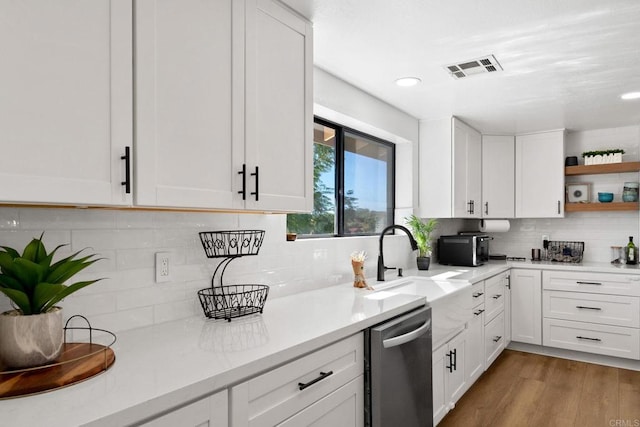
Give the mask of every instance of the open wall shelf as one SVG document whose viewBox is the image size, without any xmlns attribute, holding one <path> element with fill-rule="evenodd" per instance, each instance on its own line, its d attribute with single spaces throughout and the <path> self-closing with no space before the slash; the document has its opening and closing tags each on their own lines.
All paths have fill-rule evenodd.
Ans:
<svg viewBox="0 0 640 427">
<path fill-rule="evenodd" d="M 592 174 L 626 173 L 627 172 L 636 172 L 640 171 L 640 162 L 624 162 L 620 163 L 615 163 L 595 165 L 587 165 L 569 166 L 565 167 L 565 176 L 583 175 Z"/>
<path fill-rule="evenodd" d="M 595 165 L 587 165 L 569 166 L 565 167 L 565 176 L 604 174 L 636 172 L 640 171 L 640 162 L 623 162 L 621 163 L 615 163 Z M 565 203 L 565 212 L 605 211 L 639 211 L 640 207 L 638 202 L 617 202 L 607 203 L 593 202 L 591 203 Z"/>
</svg>

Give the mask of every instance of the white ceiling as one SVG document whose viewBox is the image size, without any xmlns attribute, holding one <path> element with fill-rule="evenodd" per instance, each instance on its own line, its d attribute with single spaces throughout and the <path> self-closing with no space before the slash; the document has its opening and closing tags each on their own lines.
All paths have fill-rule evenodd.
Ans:
<svg viewBox="0 0 640 427">
<path fill-rule="evenodd" d="M 640 100 L 622 101 L 619 97 L 623 92 L 640 91 L 640 0 L 283 0 L 312 21 L 314 28 L 314 64 L 419 119 L 433 119 L 456 115 L 484 133 L 520 133 L 552 129 L 587 130 L 640 124 Z M 444 69 L 444 65 L 474 59 L 492 53 L 504 68 L 503 72 L 482 74 L 455 81 Z M 406 76 L 416 76 L 423 80 L 419 87 L 405 88 L 396 86 L 394 80 Z"/>
</svg>

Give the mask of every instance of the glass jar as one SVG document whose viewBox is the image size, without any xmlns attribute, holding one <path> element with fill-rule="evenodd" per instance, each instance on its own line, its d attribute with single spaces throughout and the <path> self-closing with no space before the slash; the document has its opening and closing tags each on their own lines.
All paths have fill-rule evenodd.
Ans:
<svg viewBox="0 0 640 427">
<path fill-rule="evenodd" d="M 623 190 L 622 199 L 625 202 L 637 202 L 639 198 L 639 182 L 625 182 Z"/>
</svg>

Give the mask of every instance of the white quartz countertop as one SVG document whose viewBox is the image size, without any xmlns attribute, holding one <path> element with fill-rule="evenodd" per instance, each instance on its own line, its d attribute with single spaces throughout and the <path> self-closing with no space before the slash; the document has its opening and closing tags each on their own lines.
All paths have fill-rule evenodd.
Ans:
<svg viewBox="0 0 640 427">
<path fill-rule="evenodd" d="M 575 263 L 566 263 L 546 261 L 528 261 L 491 261 L 483 265 L 475 267 L 459 267 L 435 264 L 432 263 L 429 270 L 425 271 L 411 270 L 406 270 L 403 274 L 406 276 L 413 276 L 426 277 L 440 281 L 444 280 L 453 281 L 465 281 L 473 283 L 483 280 L 512 268 L 571 271 L 590 272 L 621 274 L 631 274 L 640 275 L 640 269 L 638 265 L 631 265 L 591 262 Z M 387 272 L 387 279 L 395 279 L 392 275 Z"/>
<path fill-rule="evenodd" d="M 406 270 L 402 279 L 391 271 L 387 271 L 385 283 L 369 279 L 377 291 L 354 289 L 350 283 L 268 300 L 263 314 L 234 319 L 230 322 L 206 319 L 203 315 L 119 333 L 114 347 L 116 362 L 108 371 L 88 380 L 63 389 L 36 395 L 0 401 L 0 424 L 13 426 L 75 426 L 82 425 L 101 426 L 128 425 L 241 382 L 281 364 L 424 304 L 431 304 L 472 284 L 512 268 L 567 270 L 629 274 L 640 274 L 640 269 L 601 263 L 568 264 L 545 262 L 492 261 L 480 267 L 456 267 L 433 264 L 428 271 Z"/>
<path fill-rule="evenodd" d="M 0 401 L 0 424 L 14 427 L 27 426 L 74 426 L 88 424 L 95 426 L 126 425 L 240 382 L 292 359 L 351 335 L 387 319 L 423 305 L 426 301 L 423 296 L 392 293 L 382 295 L 346 284 L 274 299 L 267 301 L 263 314 L 233 319 L 230 323 L 223 320 L 207 320 L 204 315 L 119 333 L 113 348 L 116 355 L 116 362 L 108 371 L 88 380 L 66 388 L 37 395 Z"/>
</svg>

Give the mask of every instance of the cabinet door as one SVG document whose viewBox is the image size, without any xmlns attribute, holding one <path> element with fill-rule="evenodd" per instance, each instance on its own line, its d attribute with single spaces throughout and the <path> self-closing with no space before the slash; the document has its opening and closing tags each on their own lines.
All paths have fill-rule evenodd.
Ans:
<svg viewBox="0 0 640 427">
<path fill-rule="evenodd" d="M 531 270 L 511 269 L 511 339 L 514 341 L 540 345 L 542 344 L 542 305 L 541 270 Z"/>
<path fill-rule="evenodd" d="M 239 208 L 243 206 L 236 180 L 240 179 L 234 166 L 243 162 L 243 77 L 243 2 L 228 0 L 138 0 L 136 4 L 136 193 L 135 201 L 137 205 L 206 208 Z"/>
<path fill-rule="evenodd" d="M 228 426 L 228 395 L 226 389 L 209 397 L 204 398 L 193 403 L 177 409 L 141 425 L 141 427 L 173 427 L 177 426 L 190 427 L 221 427 Z"/>
<path fill-rule="evenodd" d="M 342 387 L 278 425 L 282 427 L 314 426 L 315 427 L 360 427 L 364 425 L 364 382 L 362 374 L 359 377 Z"/>
<path fill-rule="evenodd" d="M 449 398 L 449 408 L 451 409 L 455 406 L 455 402 L 457 402 L 468 388 L 467 383 L 468 376 L 465 374 L 467 347 L 467 331 L 465 330 L 458 335 L 449 342 L 449 350 L 452 355 L 451 358 L 453 365 L 453 370 L 449 373 L 446 385 L 446 394 Z"/>
<path fill-rule="evenodd" d="M 311 211 L 313 202 L 313 144 L 312 133 L 313 123 L 312 100 L 312 28 L 308 22 L 273 0 L 248 0 L 246 14 L 246 147 L 245 163 L 247 168 L 246 205 L 247 209 L 289 211 Z M 235 168 L 242 168 L 241 164 L 237 163 Z"/>
<path fill-rule="evenodd" d="M 467 388 L 471 386 L 480 376 L 485 371 L 484 354 L 484 303 L 473 309 L 474 315 L 471 321 L 468 322 L 467 331 L 467 349 L 465 361 L 466 362 L 467 384 Z"/>
<path fill-rule="evenodd" d="M 454 218 L 480 218 L 482 213 L 481 206 L 481 170 L 482 166 L 481 141 L 480 133 L 454 117 L 453 124 L 453 208 Z"/>
<path fill-rule="evenodd" d="M 517 218 L 544 218 L 563 217 L 565 193 L 564 184 L 564 130 L 558 131 L 516 136 L 516 194 L 516 209 L 515 213 Z"/>
<path fill-rule="evenodd" d="M 513 218 L 515 209 L 515 145 L 513 136 L 494 136 L 482 135 L 482 218 Z"/>
<path fill-rule="evenodd" d="M 445 386 L 447 378 L 449 374 L 449 367 L 448 345 L 445 344 L 432 352 L 432 377 L 433 411 L 433 424 L 436 425 L 445 416 L 449 409 L 448 407 L 449 401 L 445 394 L 446 393 Z"/>
<path fill-rule="evenodd" d="M 122 184 L 125 179 L 125 147 L 132 146 L 132 13 L 130 0 L 60 1 L 35 0 L 28 2 L 3 2 L 0 6 L 0 42 L 3 65 L 0 69 L 0 136 L 0 179 L 9 184 L 0 186 L 0 201 L 8 202 L 116 205 L 131 204 L 131 196 Z"/>
<path fill-rule="evenodd" d="M 504 313 L 501 313 L 485 326 L 485 346 L 484 351 L 486 367 L 488 369 L 505 347 L 504 326 Z"/>
</svg>

